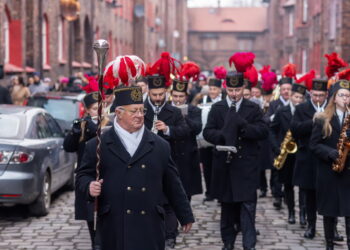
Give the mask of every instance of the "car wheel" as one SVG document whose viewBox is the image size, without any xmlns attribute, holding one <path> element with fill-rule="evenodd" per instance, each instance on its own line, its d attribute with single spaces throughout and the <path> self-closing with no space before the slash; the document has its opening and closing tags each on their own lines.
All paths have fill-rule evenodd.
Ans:
<svg viewBox="0 0 350 250">
<path fill-rule="evenodd" d="M 51 202 L 51 181 L 50 176 L 48 172 L 47 171 L 43 179 L 41 190 L 39 196 L 36 201 L 29 206 L 30 213 L 33 215 L 38 216 L 43 216 L 48 215 Z"/>
<path fill-rule="evenodd" d="M 75 165 L 72 169 L 70 177 L 65 186 L 65 188 L 69 191 L 74 191 L 75 189 Z"/>
</svg>

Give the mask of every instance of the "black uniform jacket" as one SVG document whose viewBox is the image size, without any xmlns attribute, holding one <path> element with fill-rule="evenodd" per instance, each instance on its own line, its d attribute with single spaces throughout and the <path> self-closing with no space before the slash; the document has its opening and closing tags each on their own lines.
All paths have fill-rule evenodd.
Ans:
<svg viewBox="0 0 350 250">
<path fill-rule="evenodd" d="M 212 188 L 211 193 L 213 197 L 225 202 L 231 202 L 254 201 L 256 198 L 256 190 L 259 184 L 259 176 L 260 168 L 257 162 L 259 153 L 259 141 L 268 137 L 268 127 L 266 123 L 263 119 L 263 113 L 258 105 L 244 98 L 236 115 L 231 115 L 226 99 L 213 105 L 208 116 L 208 120 L 203 133 L 205 139 L 209 142 L 215 145 L 226 145 L 230 137 L 234 137 L 235 145 L 238 151 L 235 155 L 234 153 L 230 163 L 226 163 L 227 157 L 227 153 L 214 150 L 213 157 L 213 173 L 211 186 Z M 226 133 L 229 129 L 234 133 Z"/>
<path fill-rule="evenodd" d="M 312 104 L 310 100 L 297 106 L 291 124 L 291 129 L 293 137 L 296 141 L 298 146 L 298 150 L 296 154 L 296 160 L 293 179 L 293 184 L 301 188 L 306 189 L 315 189 L 316 185 L 316 164 L 317 160 L 312 152 L 311 152 L 309 143 L 312 131 L 313 123 L 313 118 L 316 111 Z"/>
<path fill-rule="evenodd" d="M 272 136 L 270 137 L 273 150 L 275 158 L 280 154 L 280 147 L 287 133 L 290 128 L 290 124 L 292 119 L 292 114 L 290 105 L 282 107 L 278 109 L 275 115 L 273 120 L 270 124 L 271 134 Z M 295 162 L 295 154 L 288 154 L 283 167 L 279 170 L 280 182 L 292 185 L 292 183 L 294 166 Z"/>
<path fill-rule="evenodd" d="M 113 127 L 103 133 L 101 139 L 101 162 L 100 177 L 103 181 L 101 194 L 98 199 L 99 225 L 102 246 L 102 250 L 139 250 L 150 249 L 159 250 L 164 249 L 165 237 L 164 211 L 162 204 L 165 195 L 173 208 L 178 219 L 182 225 L 194 222 L 192 211 L 171 156 L 169 144 L 161 138 L 146 129 L 139 146 L 132 158 L 127 152 L 115 131 Z M 89 194 L 89 184 L 96 179 L 96 139 L 94 138 L 87 143 L 81 166 L 77 174 L 77 187 L 86 194 L 87 199 L 91 198 Z"/>
<path fill-rule="evenodd" d="M 326 216 L 339 217 L 350 216 L 350 159 L 348 155 L 343 172 L 339 173 L 332 170 L 332 161 L 329 156 L 331 151 L 337 148 L 337 144 L 339 139 L 341 128 L 337 115 L 334 115 L 330 123 L 332 127 L 332 134 L 325 139 L 322 133 L 323 121 L 319 119 L 315 121 L 310 142 L 310 147 L 319 160 L 318 162 L 316 180 L 316 187 L 317 207 L 319 214 Z"/>
</svg>

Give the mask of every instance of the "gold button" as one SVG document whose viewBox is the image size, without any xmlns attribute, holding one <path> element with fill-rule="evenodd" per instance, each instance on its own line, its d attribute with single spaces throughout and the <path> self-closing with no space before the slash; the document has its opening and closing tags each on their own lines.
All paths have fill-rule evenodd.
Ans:
<svg viewBox="0 0 350 250">
<path fill-rule="evenodd" d="M 128 209 L 127 212 L 127 214 L 131 214 L 131 210 Z"/>
<path fill-rule="evenodd" d="M 141 212 L 142 215 L 145 215 L 146 213 L 143 209 Z"/>
<path fill-rule="evenodd" d="M 127 187 L 127 190 L 130 191 L 133 189 L 131 187 Z"/>
<path fill-rule="evenodd" d="M 141 192 L 145 192 L 146 190 L 146 188 L 144 186 L 141 190 L 143 191 Z"/>
<path fill-rule="evenodd" d="M 128 167 L 129 169 L 133 167 L 129 165 Z"/>
<path fill-rule="evenodd" d="M 147 167 L 144 165 L 142 165 L 141 168 L 144 169 Z"/>
<path fill-rule="evenodd" d="M 243 156 L 238 156 L 239 159 L 243 158 L 241 157 Z"/>
</svg>

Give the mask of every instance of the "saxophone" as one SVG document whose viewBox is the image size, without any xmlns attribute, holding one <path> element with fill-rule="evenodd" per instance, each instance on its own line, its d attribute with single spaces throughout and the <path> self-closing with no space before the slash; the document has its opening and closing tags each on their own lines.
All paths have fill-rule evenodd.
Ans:
<svg viewBox="0 0 350 250">
<path fill-rule="evenodd" d="M 350 127 L 350 113 L 346 117 L 342 127 L 340 136 L 338 141 L 337 148 L 339 156 L 336 160 L 332 165 L 332 170 L 339 173 L 343 171 L 347 157 L 348 154 L 350 150 L 350 142 L 348 138 L 347 137 L 346 132 Z M 349 108 L 348 111 L 349 112 Z"/>
<path fill-rule="evenodd" d="M 156 134 L 158 133 L 158 130 L 156 128 L 156 123 L 158 120 L 158 116 L 160 107 L 161 106 L 157 105 L 156 104 L 155 109 L 153 120 L 153 125 L 151 131 L 152 132 Z"/>
<path fill-rule="evenodd" d="M 292 134 L 290 130 L 288 130 L 281 144 L 280 149 L 280 154 L 274 159 L 274 163 L 273 164 L 276 169 L 279 170 L 282 168 L 285 162 L 288 155 L 289 154 L 293 154 L 297 152 L 297 145 L 294 140 L 292 136 Z"/>
</svg>

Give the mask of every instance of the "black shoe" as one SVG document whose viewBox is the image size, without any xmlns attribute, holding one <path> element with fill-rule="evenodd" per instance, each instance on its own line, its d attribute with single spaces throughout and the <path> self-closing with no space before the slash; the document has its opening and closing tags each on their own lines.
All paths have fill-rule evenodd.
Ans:
<svg viewBox="0 0 350 250">
<path fill-rule="evenodd" d="M 171 248 L 171 249 L 175 248 L 176 243 L 176 239 L 166 239 L 165 244 L 166 248 Z"/>
<path fill-rule="evenodd" d="M 304 228 L 307 224 L 305 214 L 305 210 L 303 209 L 302 208 L 299 214 L 299 222 L 301 227 Z"/>
<path fill-rule="evenodd" d="M 260 191 L 260 193 L 259 198 L 263 198 L 266 197 L 267 193 L 265 190 L 264 190 Z"/>
<path fill-rule="evenodd" d="M 332 240 L 326 240 L 326 250 L 334 250 L 334 244 Z"/>
<path fill-rule="evenodd" d="M 288 222 L 290 224 L 295 224 L 296 223 L 295 216 L 295 212 L 293 211 L 289 211 Z"/>
<path fill-rule="evenodd" d="M 311 225 L 310 227 L 310 224 L 304 234 L 304 238 L 311 239 L 313 239 L 315 236 L 315 225 Z"/>
<path fill-rule="evenodd" d="M 256 236 L 259 236 L 260 235 L 260 231 L 258 230 L 256 230 Z"/>
<path fill-rule="evenodd" d="M 277 198 L 276 197 L 273 203 L 273 205 L 277 210 L 281 209 L 282 205 L 282 198 L 280 197 Z"/>
<path fill-rule="evenodd" d="M 338 231 L 336 230 L 335 229 L 334 236 L 334 241 L 339 241 L 337 242 L 341 241 L 344 241 L 344 237 L 340 235 Z"/>
<path fill-rule="evenodd" d="M 224 245 L 222 249 L 223 250 L 233 250 L 234 248 L 234 243 L 224 243 Z"/>
</svg>

